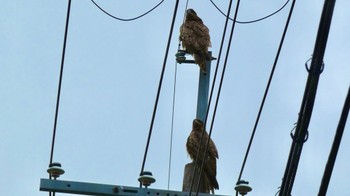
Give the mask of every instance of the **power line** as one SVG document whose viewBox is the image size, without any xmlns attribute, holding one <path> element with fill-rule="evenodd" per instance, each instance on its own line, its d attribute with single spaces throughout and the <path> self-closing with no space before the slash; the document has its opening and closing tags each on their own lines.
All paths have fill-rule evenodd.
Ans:
<svg viewBox="0 0 350 196">
<path fill-rule="evenodd" d="M 321 183 L 319 191 L 318 196 L 325 196 L 327 192 L 328 187 L 332 173 L 335 163 L 338 152 L 343 134 L 350 108 L 350 86 L 346 97 L 341 115 L 336 132 L 331 150 L 325 169 Z"/>
<path fill-rule="evenodd" d="M 282 183 L 279 196 L 286 196 L 291 194 L 296 175 L 301 154 L 305 138 L 307 133 L 311 118 L 317 91 L 318 84 L 320 75 L 323 69 L 323 60 L 326 48 L 329 33 L 334 9 L 336 0 L 326 0 L 324 4 L 319 25 L 312 58 L 311 64 L 305 89 L 297 123 L 297 125 L 291 147 Z"/>
<path fill-rule="evenodd" d="M 222 71 L 217 95 L 216 100 L 214 107 L 212 119 L 211 124 L 208 135 L 208 139 L 206 142 L 206 144 L 203 156 L 205 156 L 207 152 L 209 143 L 211 136 L 215 119 L 219 100 L 220 98 L 222 86 L 225 74 L 231 44 L 236 23 L 233 23 L 232 26 L 227 46 L 225 59 L 224 62 Z M 203 171 L 205 160 L 205 158 L 200 168 L 199 176 L 199 180 L 196 193 L 198 194 L 199 188 L 199 184 L 201 180 L 201 175 Z M 212 99 L 212 95 L 214 88 L 214 81 L 213 84 L 210 97 L 210 101 L 208 105 L 207 112 L 204 125 L 206 125 L 206 123 L 209 111 L 211 99 Z M 225 28 L 223 35 L 222 42 L 220 48 L 220 53 L 221 53 L 224 40 L 225 36 L 226 29 L 229 17 L 226 17 Z M 236 6 L 234 17 L 235 20 L 237 18 L 240 2 L 240 0 L 238 0 Z M 229 15 L 231 8 L 232 0 L 231 0 L 229 6 L 228 11 L 228 15 Z M 215 76 L 216 75 L 218 66 L 220 62 L 219 61 L 219 57 L 218 59 L 218 60 L 217 64 Z M 202 133 L 202 137 L 201 141 L 203 139 L 203 135 Z M 221 54 L 218 55 L 221 56 Z"/>
<path fill-rule="evenodd" d="M 158 7 L 159 6 L 165 1 L 163 0 L 162 0 L 156 5 L 148 11 L 143 14 L 140 15 L 132 18 L 123 18 L 117 17 L 111 14 L 105 10 L 100 6 L 93 0 L 90 1 L 101 11 L 110 17 L 115 19 L 118 20 L 126 22 L 135 20 L 140 18 L 148 14 Z"/>
<path fill-rule="evenodd" d="M 206 124 L 208 116 L 211 103 L 215 86 L 217 76 L 218 72 L 219 63 L 220 63 L 223 46 L 226 35 L 227 28 L 228 22 L 228 18 L 226 18 L 221 42 L 215 70 L 214 74 L 213 81 L 209 97 L 208 106 L 207 105 L 206 115 L 203 123 L 204 129 L 206 126 Z M 195 168 L 193 172 L 192 179 L 189 192 L 190 196 L 191 196 L 194 181 L 196 173 L 196 165 L 195 163 Z M 229 15 L 231 10 L 232 0 L 230 0 L 228 10 L 228 14 L 226 15 Z M 203 131 L 200 142 L 200 146 L 197 148 L 200 149 L 202 144 L 202 141 L 204 136 L 204 132 Z M 199 155 L 199 149 L 197 153 L 196 156 L 196 160 L 198 159 Z M 199 181 L 201 180 L 201 175 L 199 175 Z M 198 185 L 199 183 L 197 185 L 197 190 L 199 186 Z M 210 135 L 209 138 L 208 140 L 210 140 Z"/>
<path fill-rule="evenodd" d="M 283 6 L 274 12 L 266 16 L 262 17 L 258 19 L 247 21 L 237 21 L 236 19 L 236 23 L 243 24 L 248 24 L 258 22 L 266 19 L 276 14 L 285 8 L 285 7 L 289 2 L 289 0 L 287 0 Z M 214 0 L 210 0 L 210 1 L 213 5 L 220 13 L 226 17 L 229 15 L 225 15 L 224 11 L 223 13 L 222 10 L 212 1 Z M 235 21 L 231 18 L 228 18 L 232 21 Z"/>
<path fill-rule="evenodd" d="M 174 123 L 175 111 L 176 93 L 177 74 L 177 63 L 176 61 L 174 68 L 175 66 L 174 77 L 173 93 L 172 102 L 172 108 L 171 123 L 170 140 L 169 154 L 168 169 L 168 189 L 169 191 L 170 181 L 171 169 L 172 151 L 173 137 Z"/>
<path fill-rule="evenodd" d="M 169 151 L 170 151 L 168 167 L 168 189 L 169 191 L 170 183 L 171 168 L 172 150 L 173 134 L 174 122 L 175 110 L 176 92 L 177 74 L 177 67 L 178 63 L 176 61 L 175 64 L 174 78 L 173 95 L 172 111 L 171 128 L 170 143 L 170 147 Z M 186 3 L 183 18 L 183 22 L 181 23 L 184 23 L 186 14 L 186 11 L 188 6 L 189 0 L 187 0 Z M 179 39 L 178 44 L 178 50 L 179 50 L 181 45 L 180 42 L 181 42 Z"/>
<path fill-rule="evenodd" d="M 60 70 L 58 87 L 56 103 L 55 113 L 53 130 L 51 148 L 49 165 L 51 165 L 53 161 L 54 150 L 56 135 L 57 125 L 59 108 L 61 91 L 62 82 L 64 65 L 66 48 L 67 39 L 69 23 L 70 14 L 71 4 L 71 0 L 68 0 L 67 14 L 66 18 L 65 31 L 64 35 L 63 48 L 62 53 Z M 49 179 L 52 179 L 52 177 L 50 173 Z M 49 192 L 49 195 L 51 196 L 51 192 Z M 54 193 L 53 193 L 53 196 L 56 194 Z"/>
<path fill-rule="evenodd" d="M 60 100 L 61 88 L 62 84 L 63 72 L 64 67 L 65 55 L 67 39 L 69 23 L 70 14 L 71 4 L 71 0 L 68 0 L 68 4 L 66 20 L 65 31 L 64 35 L 63 48 L 62 53 L 60 70 L 59 79 L 58 89 L 56 103 L 55 117 L 54 120 L 53 133 L 51 149 L 50 158 L 50 165 L 53 161 L 54 148 L 56 132 L 57 126 L 58 116 Z"/>
<path fill-rule="evenodd" d="M 250 139 L 246 152 L 242 165 L 241 170 L 237 181 L 238 183 L 241 179 L 245 166 L 250 150 L 252 144 L 257 128 L 260 118 L 262 112 L 267 96 L 272 80 L 275 70 L 279 57 L 284 41 L 288 28 L 289 24 L 294 8 L 295 0 L 293 0 L 289 13 L 285 26 L 281 39 L 277 52 L 272 68 L 270 75 L 265 91 L 259 110 L 256 120 Z"/>
<path fill-rule="evenodd" d="M 208 140 L 210 139 L 214 122 L 216 115 L 217 108 L 221 92 L 223 82 L 225 74 L 227 63 L 231 46 L 231 44 L 236 23 L 234 22 L 232 25 L 229 39 L 227 47 L 226 54 L 223 66 L 221 77 L 218 89 L 217 98 L 215 103 L 211 125 L 209 133 L 209 138 Z M 234 21 L 236 21 L 238 13 L 240 2 L 240 0 L 237 0 L 235 13 L 234 14 Z M 209 141 L 208 141 L 206 146 L 206 151 L 208 146 Z M 200 174 L 201 173 L 203 168 L 203 163 L 202 165 L 201 170 Z M 227 16 L 226 18 L 228 18 Z"/>
<path fill-rule="evenodd" d="M 155 103 L 151 121 L 150 125 L 149 132 L 146 145 L 145 150 L 144 156 L 141 169 L 140 176 L 143 173 L 146 160 L 149 146 L 153 128 L 155 117 L 158 105 L 159 98 L 163 80 L 164 76 L 165 69 L 170 46 L 171 40 L 172 35 L 176 17 L 179 1 L 180 0 L 176 0 L 173 16 L 168 39 L 167 46 L 163 63 L 163 65 L 160 77 L 157 93 Z M 140 186 L 141 188 L 141 184 L 140 182 Z"/>
</svg>

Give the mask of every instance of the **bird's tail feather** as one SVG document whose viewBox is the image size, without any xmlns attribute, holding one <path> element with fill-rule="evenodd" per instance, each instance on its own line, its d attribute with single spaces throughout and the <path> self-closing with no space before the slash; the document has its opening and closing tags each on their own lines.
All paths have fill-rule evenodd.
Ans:
<svg viewBox="0 0 350 196">
<path fill-rule="evenodd" d="M 205 168 L 205 172 L 207 175 L 212 191 L 215 189 L 219 189 L 219 185 L 216 178 L 216 159 L 214 158 L 210 158 L 206 161 Z"/>
</svg>

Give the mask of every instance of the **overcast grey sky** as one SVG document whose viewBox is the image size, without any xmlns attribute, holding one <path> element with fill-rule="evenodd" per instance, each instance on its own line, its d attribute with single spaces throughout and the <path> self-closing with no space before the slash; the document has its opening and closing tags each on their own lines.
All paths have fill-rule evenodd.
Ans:
<svg viewBox="0 0 350 196">
<path fill-rule="evenodd" d="M 175 1 L 166 1 L 149 15 L 132 22 L 121 22 L 106 16 L 88 1 L 72 1 L 71 13 L 54 156 L 54 161 L 61 163 L 66 173 L 59 179 L 131 186 L 138 186 L 137 179 L 140 171 L 173 12 Z M 0 166 L 0 195 L 14 196 L 21 195 L 33 196 L 49 194 L 39 191 L 39 179 L 48 177 L 46 170 L 49 163 L 51 142 L 67 5 L 67 1 L 47 1 L 3 0 L 0 9 Z M 236 26 L 212 136 L 219 152 L 217 179 L 220 185 L 217 194 L 234 195 L 234 189 L 258 110 L 290 7 L 290 2 L 283 11 L 271 18 L 257 23 Z M 242 178 L 250 182 L 254 190 L 247 195 L 275 195 L 281 183 L 291 144 L 290 132 L 297 120 L 307 76 L 304 65 L 313 52 L 323 1 L 297 1 L 290 25 L 247 163 Z M 292 194 L 298 196 L 316 195 L 318 190 L 350 81 L 350 67 L 348 61 L 350 46 L 349 0 L 337 0 L 325 57 L 325 69 L 321 75 L 314 109 L 309 129 L 309 139 L 304 146 Z M 151 188 L 168 189 L 168 168 L 173 90 L 175 70 L 175 55 L 178 45 L 179 27 L 182 21 L 186 2 L 181 0 L 173 35 L 158 108 L 145 169 L 152 171 L 157 181 Z M 185 144 L 195 117 L 199 66 L 187 64 L 177 65 L 176 95 L 170 185 L 170 190 L 181 190 L 184 165 L 191 161 L 186 153 Z M 327 195 L 348 195 L 350 171 L 349 167 L 350 159 L 347 151 L 350 147 L 349 124 L 345 131 Z M 218 55 L 225 18 L 208 1 L 193 0 L 188 2 L 210 29 L 213 57 Z M 157 4 L 160 0 L 136 1 L 121 1 L 95 0 L 104 8 L 118 17 L 131 18 L 145 12 Z M 242 21 L 256 19 L 275 11 L 284 4 L 286 0 L 270 1 L 253 0 L 241 2 L 238 19 Z M 216 0 L 217 4 L 225 11 L 229 2 Z"/>
</svg>

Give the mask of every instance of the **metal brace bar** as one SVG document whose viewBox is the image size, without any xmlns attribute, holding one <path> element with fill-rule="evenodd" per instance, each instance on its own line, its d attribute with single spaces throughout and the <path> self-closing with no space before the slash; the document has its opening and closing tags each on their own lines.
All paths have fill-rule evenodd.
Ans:
<svg viewBox="0 0 350 196">
<path fill-rule="evenodd" d="M 109 196 L 188 196 L 189 192 L 174 191 L 168 190 L 153 189 L 145 188 L 133 187 L 117 185 L 112 185 L 92 183 L 83 182 L 67 181 L 60 180 L 40 179 L 40 191 L 54 192 L 61 193 L 77 194 L 84 195 Z M 203 193 L 199 193 L 198 196 L 221 196 L 219 195 L 212 195 Z"/>
</svg>

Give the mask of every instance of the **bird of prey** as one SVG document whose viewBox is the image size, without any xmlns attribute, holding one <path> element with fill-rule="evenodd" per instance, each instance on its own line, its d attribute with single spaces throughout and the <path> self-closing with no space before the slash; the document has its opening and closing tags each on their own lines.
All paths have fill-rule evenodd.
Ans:
<svg viewBox="0 0 350 196">
<path fill-rule="evenodd" d="M 198 64 L 203 73 L 206 73 L 206 61 L 211 59 L 208 53 L 208 47 L 211 47 L 211 43 L 210 38 L 209 31 L 208 27 L 204 25 L 203 21 L 197 15 L 193 9 L 189 9 L 186 11 L 186 15 L 184 23 L 180 26 L 180 36 L 179 38 L 182 43 L 182 47 L 189 53 L 193 56 L 196 64 Z"/>
<path fill-rule="evenodd" d="M 192 130 L 187 140 L 186 147 L 189 155 L 191 159 L 195 162 L 197 166 L 201 167 L 203 161 L 205 161 L 203 169 L 203 175 L 202 177 L 205 184 L 206 192 L 211 191 L 214 195 L 214 189 L 220 189 L 216 177 L 216 159 L 218 159 L 218 152 L 214 143 L 210 138 L 205 156 L 203 156 L 209 137 L 208 133 L 205 130 L 204 125 L 202 121 L 198 119 L 193 120 Z M 197 158 L 197 154 L 198 150 L 200 150 L 198 160 Z M 203 139 L 202 137 L 203 134 Z"/>
</svg>

